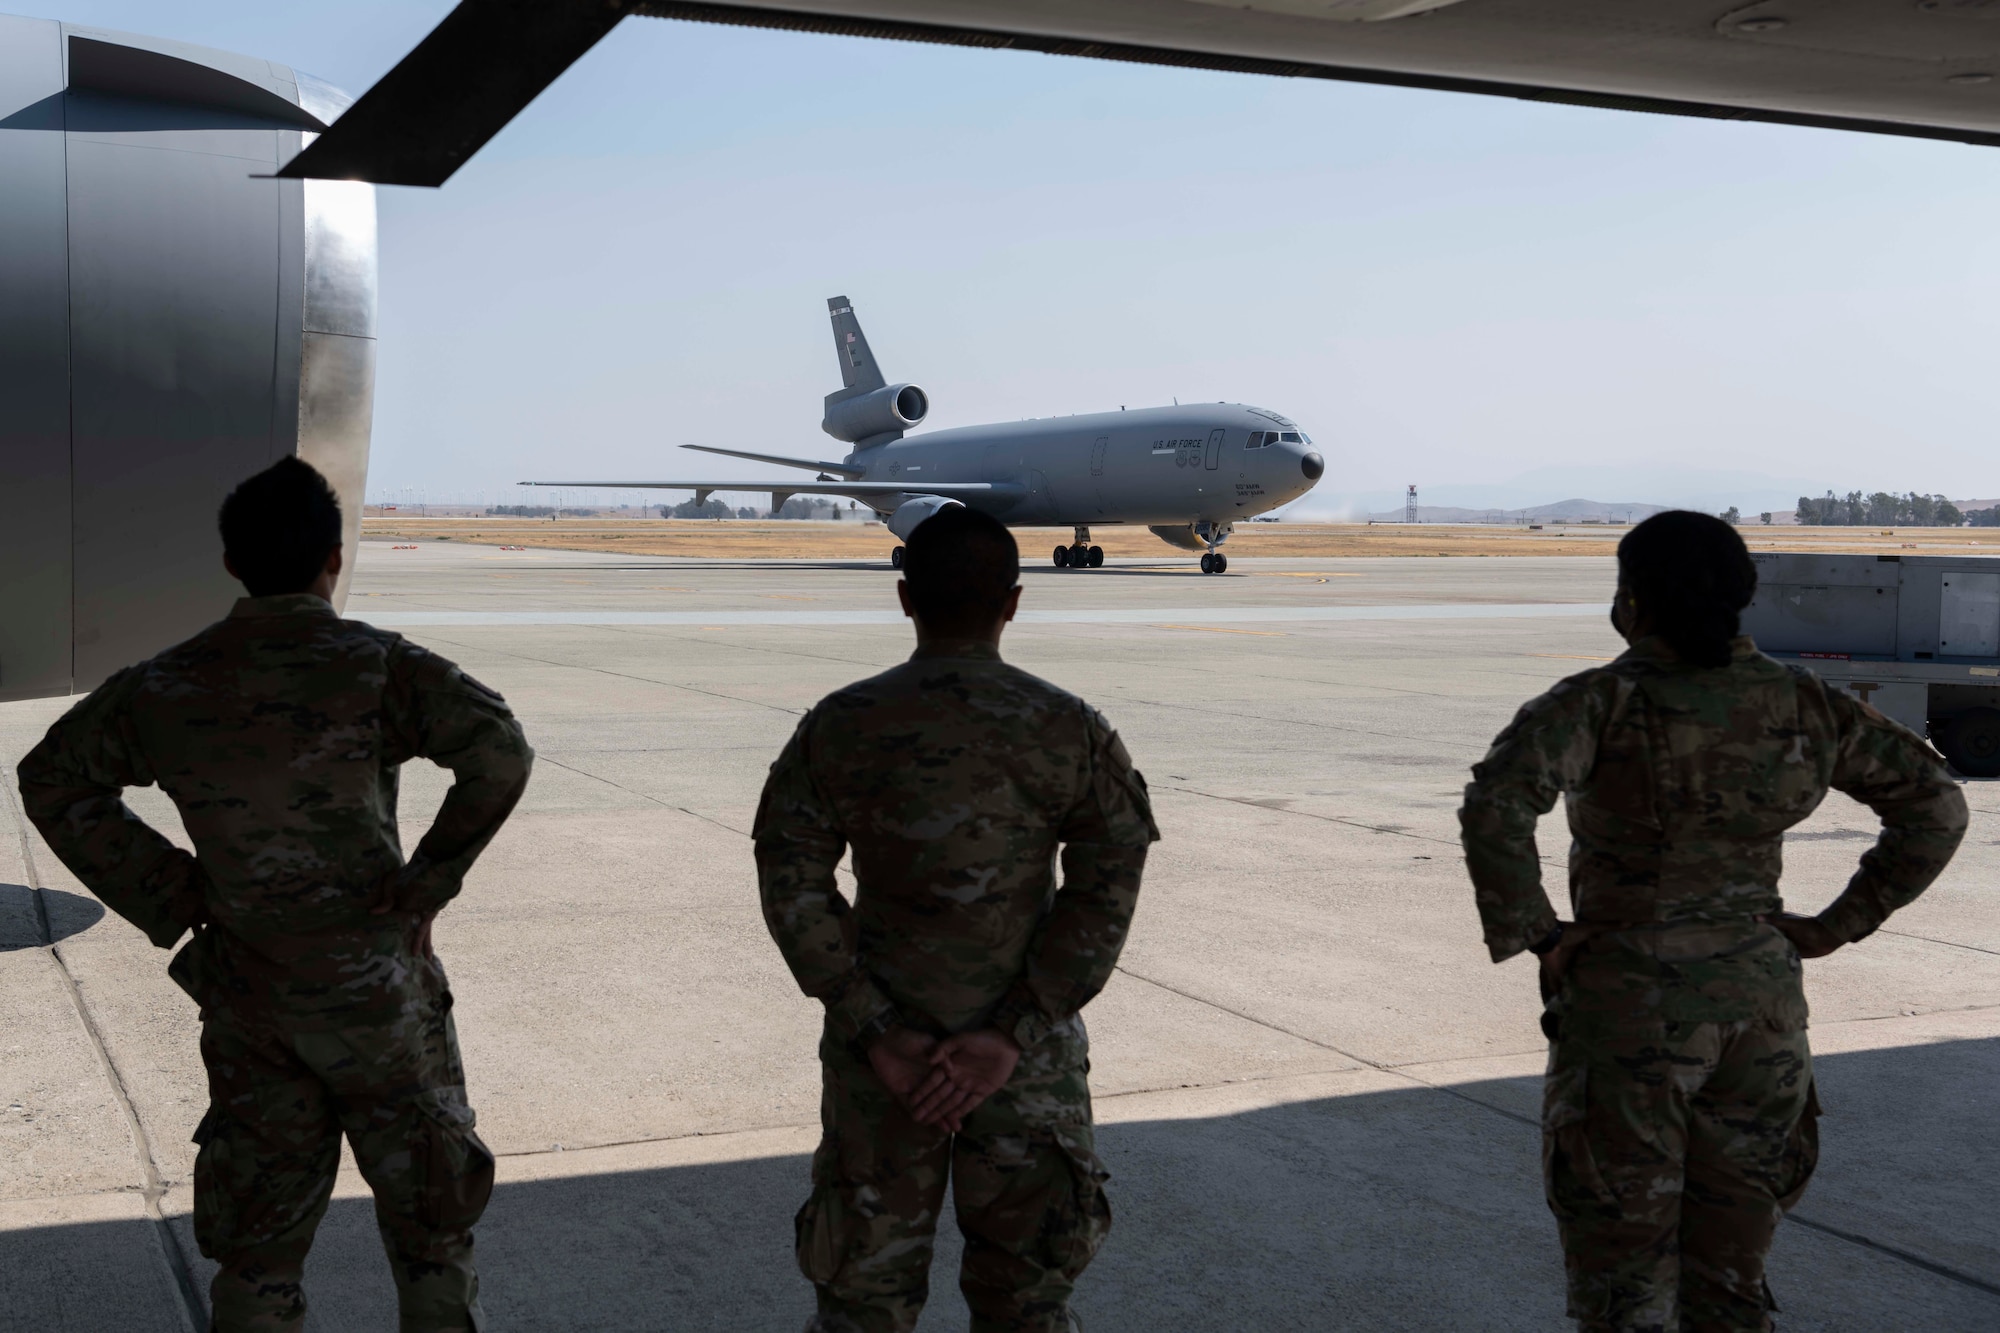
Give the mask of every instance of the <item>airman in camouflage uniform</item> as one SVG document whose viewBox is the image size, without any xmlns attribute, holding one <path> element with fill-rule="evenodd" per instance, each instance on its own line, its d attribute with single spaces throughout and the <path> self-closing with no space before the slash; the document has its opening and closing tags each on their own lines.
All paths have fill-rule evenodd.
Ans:
<svg viewBox="0 0 2000 1333">
<path fill-rule="evenodd" d="M 933 1235 L 949 1175 L 966 1247 L 960 1280 L 976 1333 L 1069 1330 L 1068 1296 L 1111 1224 L 1092 1128 L 1082 1007 L 1106 984 L 1126 937 L 1154 827 L 1144 784 L 1110 725 L 1083 701 L 1000 660 L 996 636 L 931 637 L 919 612 L 919 648 L 906 664 L 831 694 L 806 715 L 771 770 L 754 828 L 764 917 L 803 991 L 824 1002 L 822 1141 L 813 1161 L 813 1192 L 796 1219 L 798 1263 L 816 1287 L 822 1333 L 901 1333 L 914 1328 L 927 1296 Z M 898 1094 L 871 1060 L 870 1047 L 886 1042 L 948 1067 L 952 1045 L 977 1038 L 1019 1047 L 1019 1063 L 989 1097 L 935 1114 L 919 1089 Z M 918 527 L 904 567 L 914 583 L 931 560 L 923 541 L 931 524 L 990 524 L 1012 553 L 1012 539 L 992 521 L 951 511 Z M 852 907 L 836 887 L 835 868 L 851 847 L 856 891 Z"/>
<path fill-rule="evenodd" d="M 106 904 L 166 949 L 194 930 L 169 972 L 200 1003 L 211 1104 L 196 1134 L 194 1227 L 201 1251 L 222 1265 L 210 1289 L 215 1330 L 296 1330 L 303 1322 L 302 1263 L 331 1196 L 343 1131 L 375 1196 L 377 1220 L 396 1279 L 404 1333 L 476 1330 L 480 1318 L 471 1231 L 493 1187 L 493 1159 L 472 1128 L 444 971 L 429 945 L 430 924 L 522 794 L 533 756 L 503 699 L 441 657 L 369 625 L 340 619 L 326 599 L 331 575 L 314 592 L 245 597 L 224 620 L 154 658 L 118 673 L 67 713 L 18 767 L 26 810 L 60 858 Z M 398 766 L 420 756 L 453 770 L 456 781 L 414 855 L 404 862 L 396 822 Z M 196 851 L 190 855 L 141 822 L 121 800 L 122 788 L 157 784 L 175 801 Z"/>
<path fill-rule="evenodd" d="M 1523 708 L 1476 767 L 1460 814 L 1466 855 L 1492 959 L 1560 948 L 1543 1024 L 1552 1039 L 1543 1118 L 1546 1191 L 1565 1246 L 1570 1315 L 1585 1329 L 1657 1333 L 1769 1329 L 1764 1263 L 1779 1217 L 1803 1192 L 1817 1159 L 1817 1115 L 1798 940 L 1817 940 L 1808 957 L 1866 936 L 1940 874 L 1966 828 L 1966 806 L 1956 786 L 1918 737 L 1801 668 L 1779 665 L 1738 636 L 1723 667 L 1693 667 L 1658 636 L 1640 638 L 1612 664 L 1571 677 Z M 1783 917 L 1778 887 L 1783 833 L 1815 810 L 1831 787 L 1870 805 L 1886 826 L 1843 894 L 1816 919 Z M 1561 928 L 1542 888 L 1534 825 L 1563 796 L 1573 840 L 1568 866 L 1575 923 Z"/>
</svg>

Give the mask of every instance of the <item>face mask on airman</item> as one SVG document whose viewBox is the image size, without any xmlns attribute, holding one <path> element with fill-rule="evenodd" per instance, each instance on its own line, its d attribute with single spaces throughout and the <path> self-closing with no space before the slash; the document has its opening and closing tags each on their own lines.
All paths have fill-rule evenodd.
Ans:
<svg viewBox="0 0 2000 1333">
<path fill-rule="evenodd" d="M 1631 622 L 1636 608 L 1629 593 L 1621 589 L 1615 594 L 1609 615 L 1612 626 L 1620 636 L 1629 638 L 1628 626 Z"/>
</svg>

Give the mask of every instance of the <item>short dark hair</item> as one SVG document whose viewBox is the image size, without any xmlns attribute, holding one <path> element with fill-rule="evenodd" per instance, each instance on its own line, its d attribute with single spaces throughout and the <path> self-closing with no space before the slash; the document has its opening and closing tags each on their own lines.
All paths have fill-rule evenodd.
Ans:
<svg viewBox="0 0 2000 1333">
<path fill-rule="evenodd" d="M 1617 551 L 1620 584 L 1631 592 L 1640 610 L 1679 657 L 1695 666 L 1721 667 L 1730 661 L 1730 641 L 1740 632 L 1740 611 L 1750 603 L 1757 585 L 1756 567 L 1735 527 L 1712 515 L 1672 509 L 1647 518 L 1623 537 Z"/>
<path fill-rule="evenodd" d="M 338 498 L 321 473 L 297 457 L 289 456 L 241 482 L 222 503 L 218 520 L 225 556 L 251 596 L 260 597 L 302 592 L 314 583 L 333 551 L 342 544 L 342 514 Z"/>
<path fill-rule="evenodd" d="M 1019 581 L 1019 551 L 1012 534 L 995 518 L 964 506 L 953 506 L 933 514 L 914 529 L 905 546 L 903 571 L 913 609 L 931 631 L 981 631 L 1002 613 L 1007 596 Z"/>
</svg>

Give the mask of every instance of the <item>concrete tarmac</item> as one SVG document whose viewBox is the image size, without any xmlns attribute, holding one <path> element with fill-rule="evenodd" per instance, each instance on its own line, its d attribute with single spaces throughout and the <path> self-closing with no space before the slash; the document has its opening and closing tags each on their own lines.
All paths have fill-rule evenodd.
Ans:
<svg viewBox="0 0 2000 1333">
<path fill-rule="evenodd" d="M 1173 552 L 1080 572 L 1032 564 L 1006 656 L 1098 704 L 1118 727 L 1151 784 L 1162 833 L 1119 973 L 1086 1014 L 1116 1226 L 1075 1301 L 1092 1333 L 1171 1329 L 1565 1329 L 1560 1258 L 1539 1183 L 1539 1008 L 1531 963 L 1488 964 L 1457 846 L 1455 812 L 1467 769 L 1523 700 L 1621 647 L 1604 618 L 1613 566 L 1603 559 L 1236 560 L 1216 578 Z M 541 756 L 527 798 L 438 923 L 482 1134 L 501 1156 L 500 1185 L 479 1234 L 484 1306 L 500 1329 L 792 1330 L 811 1310 L 789 1248 L 817 1128 L 816 1004 L 800 997 L 761 924 L 747 832 L 765 769 L 804 709 L 829 690 L 902 660 L 911 644 L 884 564 L 716 561 L 364 542 L 348 614 L 399 628 L 508 695 Z M 192 1131 L 205 1105 L 193 1006 L 164 975 L 167 958 L 83 891 L 20 818 L 11 767 L 66 701 L 0 705 L 0 1006 L 0 1330 L 197 1330 L 208 1273 L 187 1226 Z M 1990 1126 L 2000 1079 L 2000 785 L 1971 783 L 1974 829 L 1944 880 L 1872 939 L 1808 967 L 1825 1144 L 1819 1177 L 1780 1235 L 1771 1276 L 1785 1331 L 2000 1328 L 2000 1152 Z M 364 1187 L 347 1169 L 308 1269 L 313 1329 L 393 1328 L 393 1296 Z M 1869 811 L 1836 794 L 1787 844 L 1788 902 L 1812 911 L 1836 895 L 1875 827 Z M 923 1330 L 964 1329 L 948 1216 Z M 445 790 L 442 770 L 413 764 L 402 795 L 406 846 L 418 837 Z M 172 807 L 153 789 L 131 793 L 134 809 L 180 838 Z M 1542 846 L 1559 903 L 1566 838 L 1549 821 Z"/>
</svg>

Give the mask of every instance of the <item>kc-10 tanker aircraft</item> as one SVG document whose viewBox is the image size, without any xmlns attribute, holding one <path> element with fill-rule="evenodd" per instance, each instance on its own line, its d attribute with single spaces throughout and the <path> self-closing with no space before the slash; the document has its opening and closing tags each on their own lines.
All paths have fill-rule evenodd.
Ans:
<svg viewBox="0 0 2000 1333">
<path fill-rule="evenodd" d="M 928 415 L 929 396 L 915 384 L 886 383 L 847 297 L 832 297 L 828 303 L 844 387 L 827 398 L 822 430 L 853 447 L 842 461 L 810 460 L 702 445 L 684 448 L 814 471 L 811 482 L 739 481 L 534 481 L 522 485 L 693 490 L 698 503 L 715 491 L 769 491 L 774 511 L 795 493 L 852 497 L 878 512 L 899 541 L 939 509 L 963 505 L 986 512 L 1011 526 L 1072 525 L 1073 542 L 1053 548 L 1056 567 L 1087 568 L 1103 564 L 1103 550 L 1090 541 L 1091 525 L 1143 524 L 1169 544 L 1200 552 L 1203 573 L 1225 573 L 1228 559 L 1220 549 L 1236 521 L 1267 512 L 1307 493 L 1324 473 L 1324 460 L 1297 424 L 1272 410 L 1227 403 L 1143 409 L 947 429 L 905 438 Z M 901 567 L 903 547 L 891 551 L 891 565 Z"/>
</svg>

